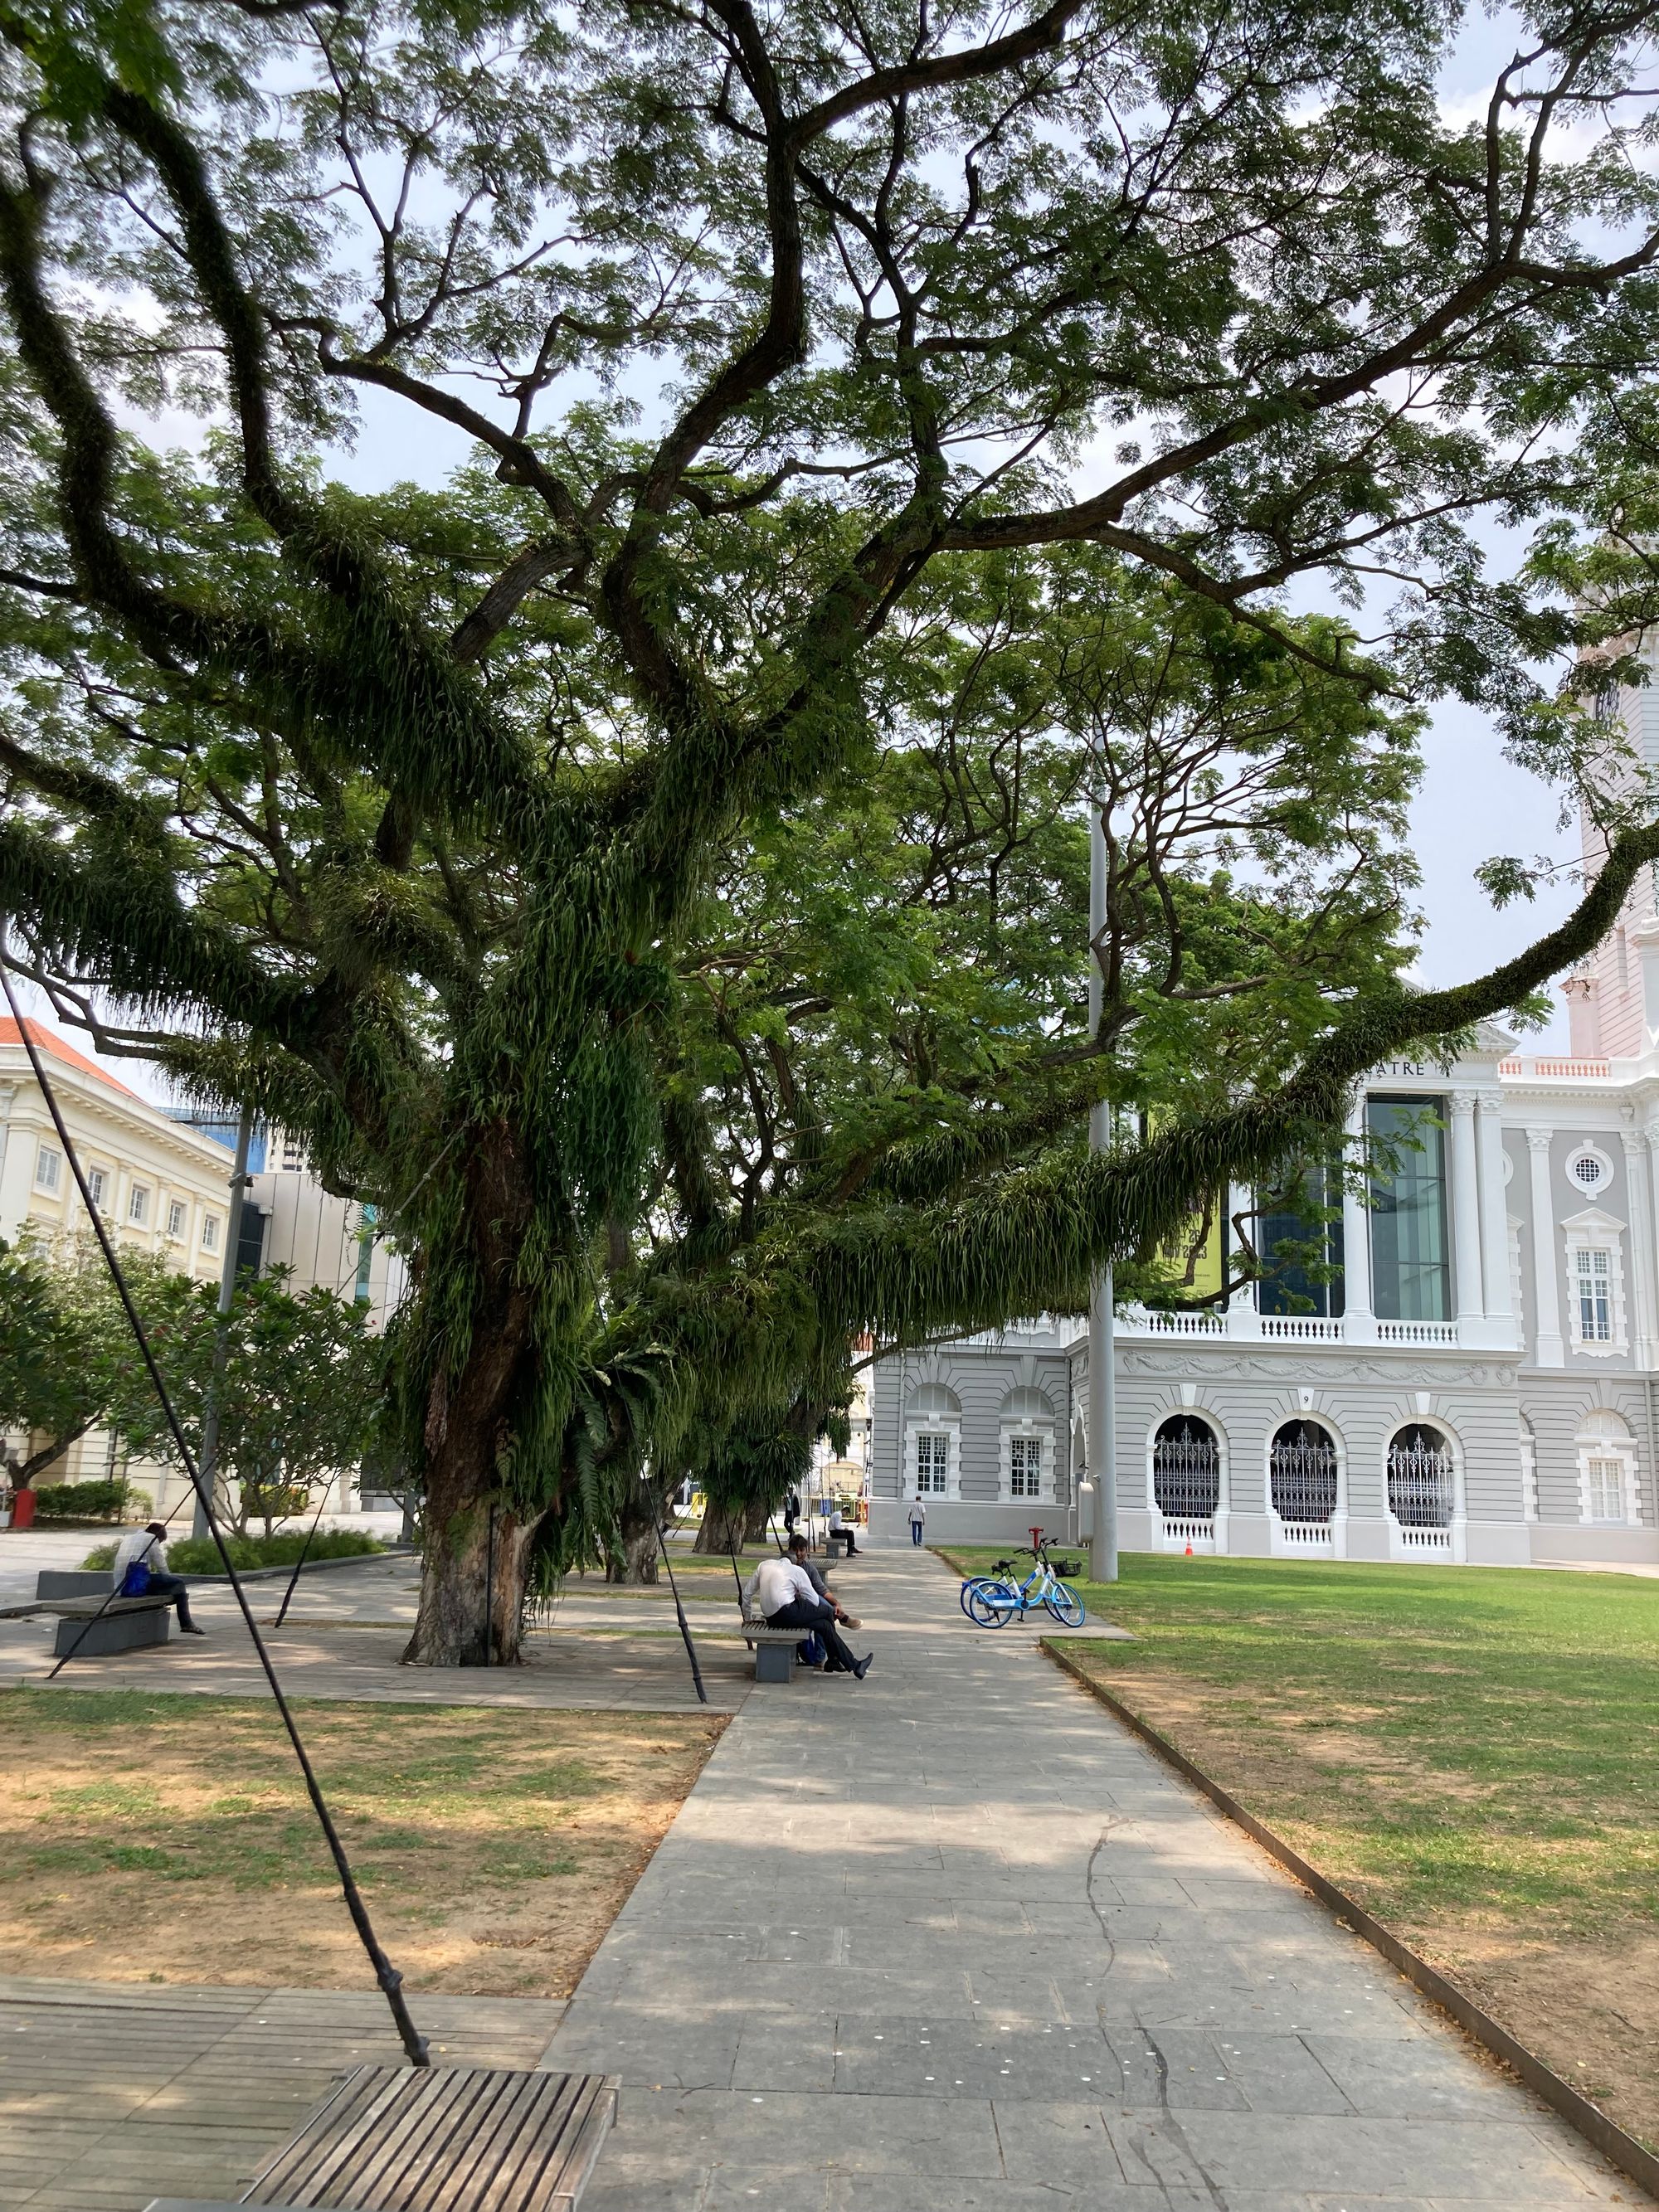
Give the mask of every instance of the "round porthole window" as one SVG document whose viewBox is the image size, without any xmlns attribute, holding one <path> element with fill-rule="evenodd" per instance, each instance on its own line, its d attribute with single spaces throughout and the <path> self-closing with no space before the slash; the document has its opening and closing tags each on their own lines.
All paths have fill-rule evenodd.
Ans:
<svg viewBox="0 0 1659 2212">
<path fill-rule="evenodd" d="M 1581 1146 L 1570 1156 L 1565 1164 L 1565 1171 L 1570 1185 L 1577 1192 L 1585 1195 L 1598 1194 L 1607 1186 L 1613 1176 L 1613 1164 L 1609 1157 L 1593 1145 Z"/>
</svg>

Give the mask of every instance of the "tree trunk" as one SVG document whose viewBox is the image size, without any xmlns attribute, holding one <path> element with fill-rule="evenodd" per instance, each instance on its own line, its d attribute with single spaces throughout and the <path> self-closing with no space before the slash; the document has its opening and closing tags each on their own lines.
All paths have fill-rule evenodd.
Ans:
<svg viewBox="0 0 1659 2212">
<path fill-rule="evenodd" d="M 544 1509 L 523 1513 L 501 1491 L 498 1459 L 501 1440 L 508 1434 L 530 1334 L 528 1309 L 516 1300 L 504 1323 L 490 1329 L 481 1316 L 467 1360 L 453 1382 L 435 1377 L 428 1400 L 422 1582 L 416 1630 L 403 1656 L 405 1662 L 442 1667 L 515 1664 L 520 1655 L 531 1544 Z"/>
<path fill-rule="evenodd" d="M 735 1511 L 717 1508 L 711 1500 L 706 1502 L 703 1519 L 693 1547 L 694 1553 L 707 1555 L 727 1554 L 740 1549 L 743 1539 L 743 1510 L 740 1506 Z"/>
<path fill-rule="evenodd" d="M 659 1583 L 659 1558 L 657 1530 L 667 1485 L 644 1480 L 629 1486 L 620 1512 L 619 1546 L 606 1559 L 605 1578 L 608 1583 L 625 1585 L 653 1586 Z"/>
<path fill-rule="evenodd" d="M 763 1504 L 750 1506 L 744 1522 L 743 1534 L 744 1543 L 763 1542 L 767 1536 L 770 1515 L 769 1508 Z"/>
<path fill-rule="evenodd" d="M 406 1663 L 443 1666 L 514 1665 L 520 1655 L 524 1601 L 530 1547 L 540 1515 L 520 1519 L 503 1499 L 479 1498 L 439 1517 L 435 1487 L 428 1495 L 428 1538 L 420 1603 L 415 1632 L 403 1656 Z"/>
</svg>

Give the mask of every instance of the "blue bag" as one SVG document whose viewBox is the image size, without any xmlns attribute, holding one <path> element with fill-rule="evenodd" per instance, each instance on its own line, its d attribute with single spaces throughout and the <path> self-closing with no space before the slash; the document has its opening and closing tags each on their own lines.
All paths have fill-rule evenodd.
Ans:
<svg viewBox="0 0 1659 2212">
<path fill-rule="evenodd" d="M 125 1597 L 138 1597 L 148 1593 L 152 1580 L 148 1547 L 146 1552 L 130 1562 L 125 1572 L 117 1595 Z"/>
</svg>

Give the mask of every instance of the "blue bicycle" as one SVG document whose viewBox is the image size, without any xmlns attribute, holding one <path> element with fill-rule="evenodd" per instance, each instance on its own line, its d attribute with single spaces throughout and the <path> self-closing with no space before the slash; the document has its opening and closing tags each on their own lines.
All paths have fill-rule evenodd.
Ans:
<svg viewBox="0 0 1659 2212">
<path fill-rule="evenodd" d="M 1030 1553 L 1036 1564 L 1023 1583 L 1012 1582 L 1011 1562 L 998 1562 L 998 1566 L 1010 1569 L 1010 1578 L 1000 1580 L 993 1576 L 974 1577 L 963 1583 L 961 1601 L 968 1618 L 978 1626 L 996 1626 L 1041 1607 L 1063 1626 L 1076 1627 L 1084 1625 L 1087 1613 L 1081 1600 L 1057 1575 L 1045 1549 Z"/>
</svg>

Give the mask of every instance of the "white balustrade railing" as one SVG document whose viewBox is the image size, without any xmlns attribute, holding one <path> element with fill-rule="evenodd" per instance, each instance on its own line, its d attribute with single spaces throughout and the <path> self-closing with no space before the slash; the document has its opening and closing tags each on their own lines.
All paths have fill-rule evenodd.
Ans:
<svg viewBox="0 0 1659 2212">
<path fill-rule="evenodd" d="M 1338 1344 L 1357 1341 L 1412 1346 L 1455 1346 L 1459 1340 L 1457 1322 L 1366 1319 L 1366 1335 L 1355 1339 L 1344 1319 L 1308 1315 L 1263 1315 L 1249 1307 L 1232 1307 L 1221 1311 L 1152 1310 L 1129 1305 L 1117 1316 L 1116 1328 L 1123 1336 Z"/>
<path fill-rule="evenodd" d="M 1228 1333 L 1226 1316 L 1210 1311 L 1184 1311 L 1129 1308 L 1120 1318 L 1121 1326 L 1152 1334 L 1190 1336 L 1224 1336 Z"/>
<path fill-rule="evenodd" d="M 1291 1521 L 1279 1522 L 1279 1536 L 1289 1547 L 1310 1550 L 1330 1550 L 1334 1548 L 1332 1531 L 1329 1522 L 1302 1522 Z"/>
<path fill-rule="evenodd" d="M 1459 1339 L 1456 1322 L 1417 1321 L 1380 1319 L 1376 1323 L 1378 1342 L 1419 1346 L 1437 1345 L 1455 1346 Z"/>
<path fill-rule="evenodd" d="M 1212 1543 L 1214 1540 L 1214 1522 L 1211 1520 L 1166 1519 L 1163 1522 L 1165 1544 Z"/>
</svg>

